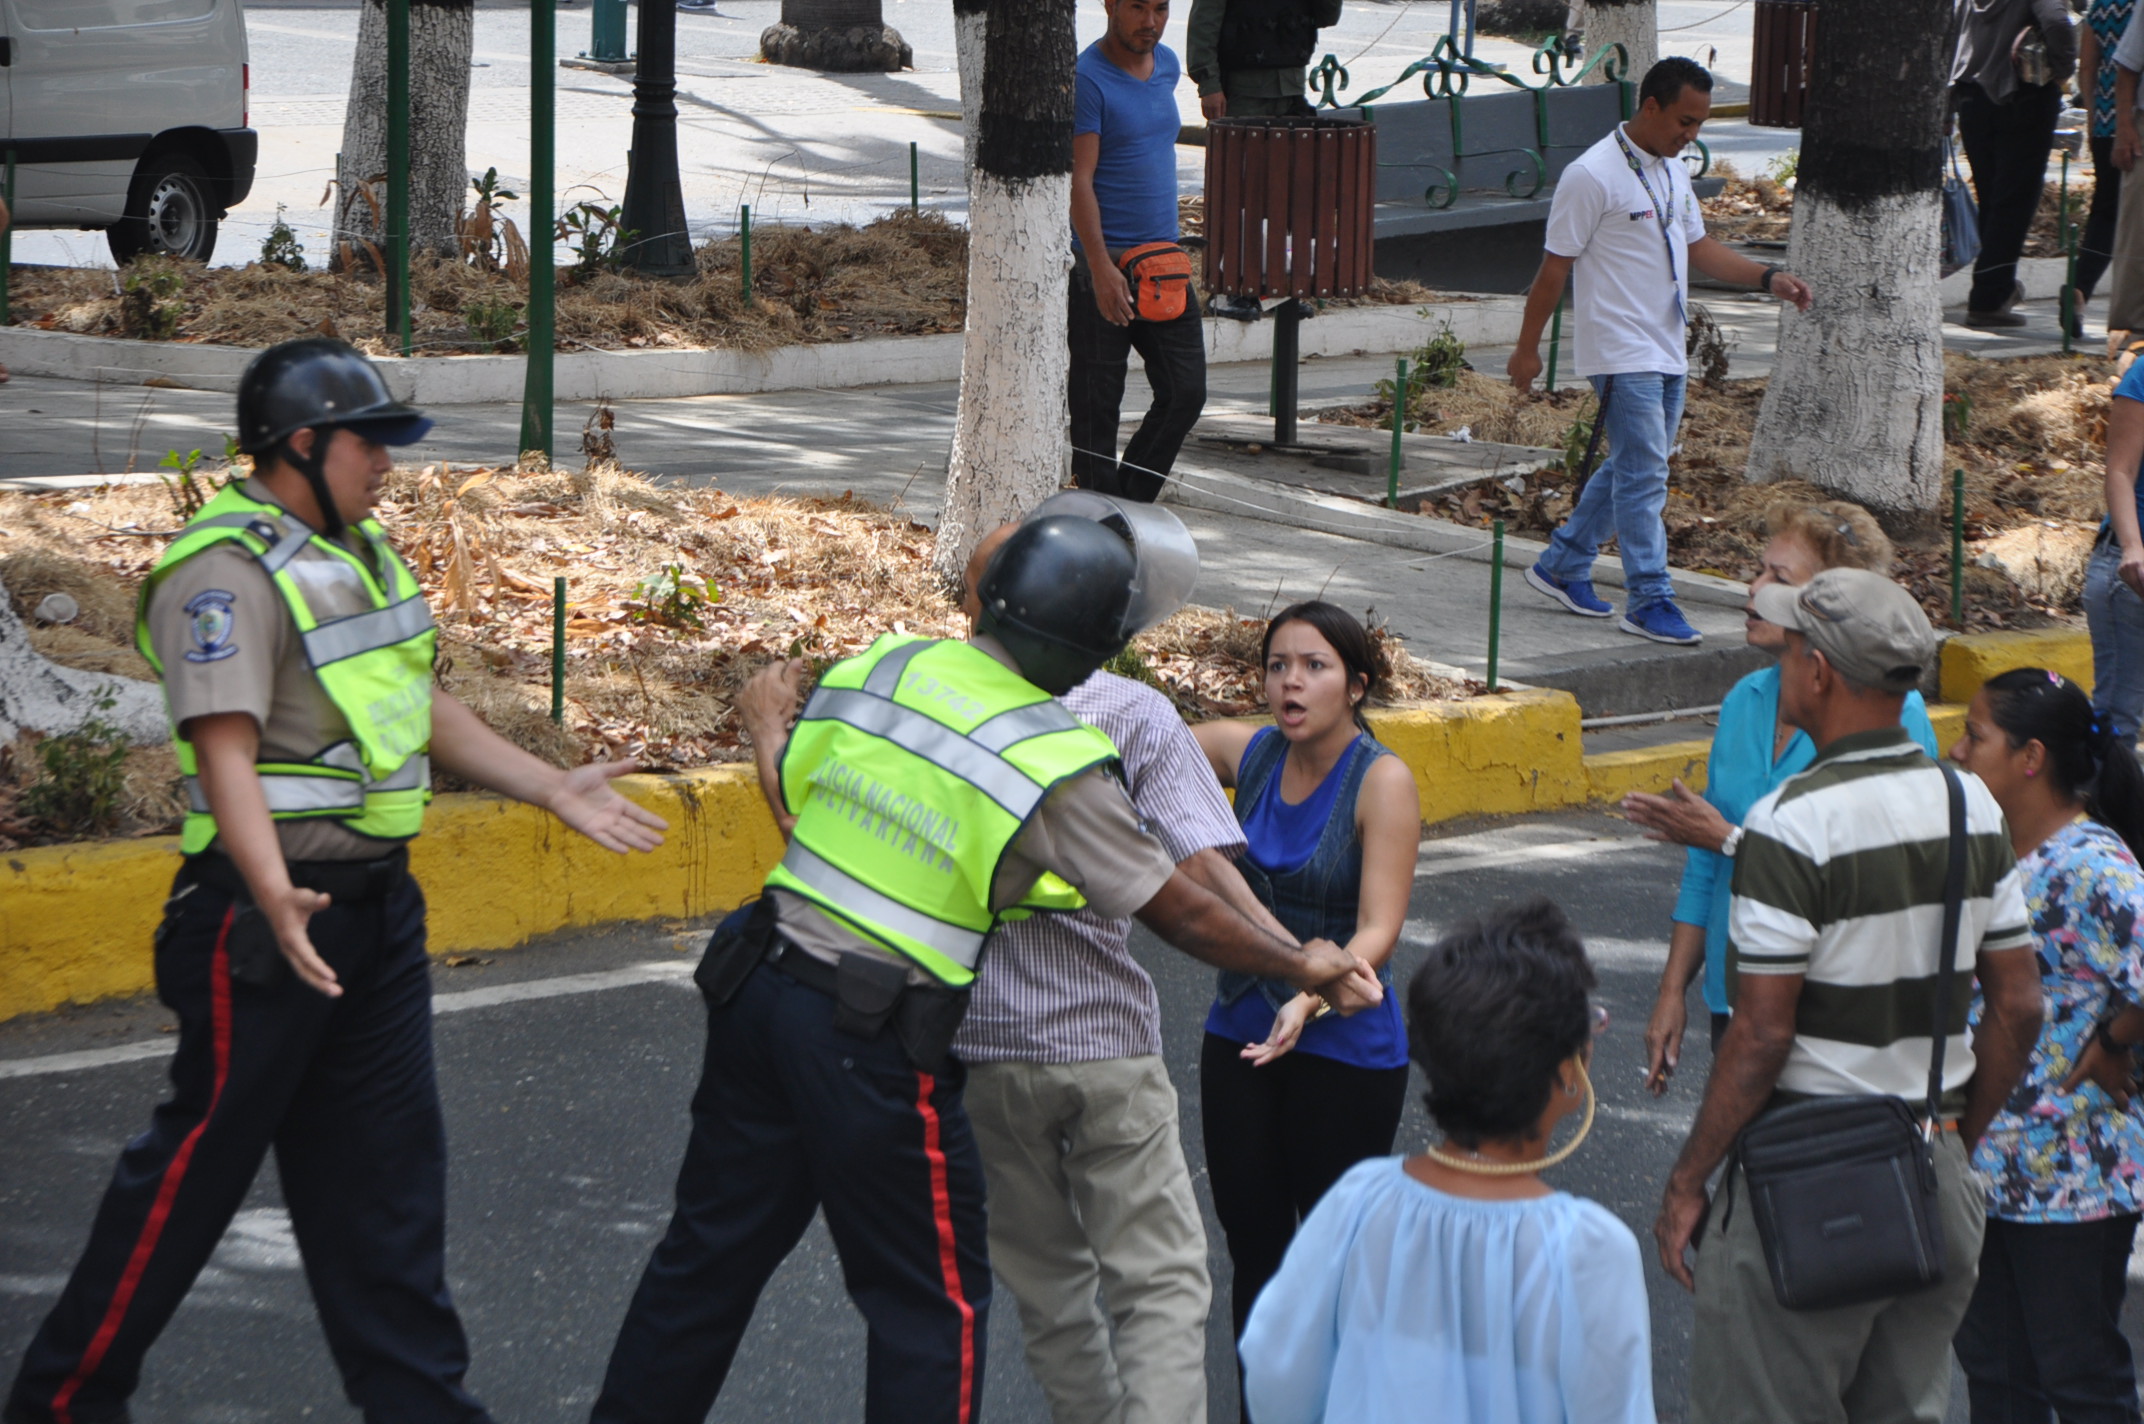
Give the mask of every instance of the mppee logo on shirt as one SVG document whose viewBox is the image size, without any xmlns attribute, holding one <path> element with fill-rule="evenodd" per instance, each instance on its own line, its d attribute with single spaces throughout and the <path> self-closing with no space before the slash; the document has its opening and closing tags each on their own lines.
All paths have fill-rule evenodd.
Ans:
<svg viewBox="0 0 2144 1424">
<path fill-rule="evenodd" d="M 191 619 L 191 633 L 196 646 L 183 654 L 187 660 L 199 663 L 219 661 L 235 654 L 239 648 L 230 640 L 235 626 L 232 593 L 212 588 L 197 595 L 184 606 Z"/>
</svg>

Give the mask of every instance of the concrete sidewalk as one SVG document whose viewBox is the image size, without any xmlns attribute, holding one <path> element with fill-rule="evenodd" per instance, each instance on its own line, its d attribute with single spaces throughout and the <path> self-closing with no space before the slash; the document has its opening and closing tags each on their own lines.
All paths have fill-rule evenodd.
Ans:
<svg viewBox="0 0 2144 1424">
<path fill-rule="evenodd" d="M 1293 601 L 1322 595 L 1359 612 L 1373 610 L 1421 656 L 1483 673 L 1488 653 L 1489 581 L 1485 534 L 1355 503 L 1319 506 L 1314 492 L 1241 477 L 1240 466 L 1193 447 L 1177 465 L 1183 487 L 1169 495 L 1200 540 L 1206 563 L 1197 600 L 1257 617 Z M 957 398 L 957 382 L 617 402 L 616 452 L 626 466 L 690 484 L 714 483 L 739 493 L 858 496 L 931 522 L 939 505 Z M 1743 646 L 1739 592 L 1723 581 L 1685 574 L 1680 583 L 1683 609 L 1707 640 L 1697 649 L 1667 648 L 1617 631 L 1614 622 L 1570 616 L 1524 586 L 1518 573 L 1536 546 L 1512 540 L 1505 580 L 1499 672 L 1507 679 L 1572 690 L 1587 716 L 1616 715 L 1709 704 L 1755 662 Z M 167 449 L 221 452 L 230 419 L 229 395 L 19 377 L 0 391 L 0 481 L 152 472 Z M 519 433 L 517 404 L 437 407 L 438 428 L 405 459 L 494 465 L 510 457 Z M 1735 344 L 1731 372 L 1740 378 L 1769 372 L 1777 327 L 1776 305 L 1736 294 L 1703 296 Z M 1391 355 L 1306 360 L 1300 371 L 1302 409 L 1359 401 L 1392 370 Z M 1257 417 L 1265 414 L 1270 368 L 1251 362 L 1209 368 L 1209 414 Z M 2029 327 L 1998 335 L 1948 326 L 1945 341 L 1991 356 L 2057 349 L 2052 303 L 2028 303 Z M 595 404 L 562 401 L 556 415 L 559 460 L 577 462 L 578 435 Z M 1479 346 L 1467 354 L 1478 371 L 1500 372 L 1509 349 Z M 1620 602 L 1620 571 L 1610 559 L 1599 570 L 1605 594 Z M 1144 405 L 1142 382 L 1134 378 L 1127 393 L 1128 420 Z"/>
</svg>

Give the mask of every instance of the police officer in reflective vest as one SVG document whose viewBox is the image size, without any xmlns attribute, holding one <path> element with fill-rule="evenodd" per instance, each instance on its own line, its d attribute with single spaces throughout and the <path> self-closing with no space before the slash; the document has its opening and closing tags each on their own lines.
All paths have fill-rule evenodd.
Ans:
<svg viewBox="0 0 2144 1424">
<path fill-rule="evenodd" d="M 6 1404 L 6 1424 L 85 1424 L 126 1419 L 143 1358 L 209 1258 L 272 1146 L 294 1234 L 346 1394 L 376 1424 L 487 1419 L 462 1382 L 469 1356 L 444 1273 L 444 1135 L 433 1065 L 423 899 L 408 870 L 405 843 L 420 830 L 432 765 L 550 811 L 611 850 L 657 846 L 663 821 L 620 797 L 608 782 L 631 764 L 558 771 L 506 742 L 432 682 L 435 628 L 417 583 L 370 514 L 390 465 L 388 447 L 421 439 L 431 421 L 393 398 L 369 361 L 341 342 L 312 338 L 267 349 L 244 372 L 237 400 L 241 448 L 255 457 L 252 478 L 226 486 L 183 529 L 143 585 L 136 642 L 163 680 L 188 801 L 180 867 L 154 941 L 158 994 L 180 1019 L 171 1096 L 124 1151 L 77 1268 L 29 1348 Z"/>
<path fill-rule="evenodd" d="M 869 1335 L 865 1418 L 872 1423 L 967 1424 L 980 1408 L 989 1286 L 981 1165 L 962 1102 L 963 1068 L 948 1048 L 991 931 L 1007 917 L 1091 905 L 1104 915 L 1132 915 L 1197 957 L 1327 991 L 1344 1010 L 1375 1002 L 1376 985 L 1347 953 L 1325 940 L 1299 946 L 1255 926 L 1184 874 L 1141 823 L 1114 772 L 1115 748 L 1055 701 L 1125 645 L 1137 563 L 1124 537 L 1084 517 L 1031 519 L 993 556 L 979 584 L 983 614 L 970 643 L 891 635 L 826 671 L 790 733 L 802 664 L 776 665 L 750 683 L 739 705 L 790 844 L 761 897 L 723 923 L 696 976 L 710 1007 L 709 1033 L 673 1219 L 635 1291 L 592 1416 L 603 1424 L 700 1424 L 712 1407 L 764 1284 L 822 1208 Z"/>
</svg>

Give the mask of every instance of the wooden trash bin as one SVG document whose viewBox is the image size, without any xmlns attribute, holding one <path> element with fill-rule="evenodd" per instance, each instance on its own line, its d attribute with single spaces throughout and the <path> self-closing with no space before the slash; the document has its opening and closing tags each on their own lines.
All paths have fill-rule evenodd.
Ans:
<svg viewBox="0 0 2144 1424">
<path fill-rule="evenodd" d="M 1816 0 L 1756 0 L 1753 9 L 1753 55 L 1749 121 L 1752 126 L 1798 128 L 1802 125 L 1813 60 Z"/>
<path fill-rule="evenodd" d="M 1205 287 L 1215 295 L 1265 300 L 1287 298 L 1275 312 L 1274 344 L 1276 444 L 1295 443 L 1299 301 L 1357 296 L 1368 289 L 1372 276 L 1376 176 L 1375 127 L 1354 117 L 1222 119 L 1209 125 L 1205 194 Z"/>
</svg>

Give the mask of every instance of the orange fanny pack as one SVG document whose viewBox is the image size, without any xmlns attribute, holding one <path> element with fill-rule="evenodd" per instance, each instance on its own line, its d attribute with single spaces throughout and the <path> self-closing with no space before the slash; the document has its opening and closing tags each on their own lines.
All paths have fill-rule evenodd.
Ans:
<svg viewBox="0 0 2144 1424">
<path fill-rule="evenodd" d="M 1164 323 L 1180 317 L 1187 307 L 1192 273 L 1191 258 L 1183 247 L 1173 242 L 1154 242 L 1131 247 L 1116 263 L 1130 285 L 1136 319 Z"/>
</svg>

